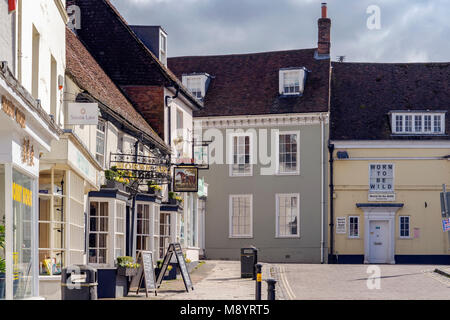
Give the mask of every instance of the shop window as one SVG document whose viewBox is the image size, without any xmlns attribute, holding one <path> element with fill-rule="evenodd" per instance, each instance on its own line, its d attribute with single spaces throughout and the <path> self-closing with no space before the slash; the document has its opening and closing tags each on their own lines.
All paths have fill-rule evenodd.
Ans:
<svg viewBox="0 0 450 320">
<path fill-rule="evenodd" d="M 126 208 L 125 203 L 120 202 L 116 202 L 116 221 L 115 244 L 115 255 L 114 257 L 115 259 L 120 256 L 124 256 L 125 254 L 125 243 L 126 245 L 125 234 L 126 222 L 125 217 L 126 215 L 125 210 Z"/>
<path fill-rule="evenodd" d="M 167 251 L 169 245 L 171 241 L 171 214 L 169 213 L 160 213 L 160 256 L 163 257 Z"/>
<path fill-rule="evenodd" d="M 276 237 L 299 237 L 299 194 L 280 194 L 276 196 L 277 212 Z"/>
<path fill-rule="evenodd" d="M 101 202 L 91 201 L 90 205 L 89 224 L 89 263 L 96 264 L 107 264 L 107 254 L 108 232 L 108 221 L 109 217 L 108 206 L 108 202 Z"/>
<path fill-rule="evenodd" d="M 66 237 L 66 209 L 65 175 L 65 171 L 52 169 L 47 171 L 41 171 L 39 179 L 39 271 L 40 275 L 57 275 L 61 274 L 61 270 L 65 266 L 66 250 L 65 235 Z"/>
<path fill-rule="evenodd" d="M 136 251 L 147 251 L 151 250 L 150 235 L 151 237 L 150 230 L 150 204 L 137 204 L 137 240 Z"/>
<path fill-rule="evenodd" d="M 152 217 L 154 221 L 153 222 L 153 254 L 157 259 L 161 259 L 164 257 L 160 255 L 159 245 L 160 239 L 159 229 L 160 213 L 159 206 L 154 205 L 153 208 L 153 213 Z"/>
<path fill-rule="evenodd" d="M 247 238 L 253 236 L 252 223 L 252 195 L 230 195 L 230 231 L 229 233 L 231 238 Z"/>
<path fill-rule="evenodd" d="M 32 296 L 33 290 L 33 270 L 32 266 L 33 256 L 33 249 L 32 244 L 33 232 L 32 227 L 33 223 L 32 219 L 33 215 L 33 180 L 25 175 L 13 169 L 13 184 L 12 188 L 13 198 L 13 257 L 13 271 L 14 291 L 13 295 L 14 299 L 20 299 Z"/>
</svg>

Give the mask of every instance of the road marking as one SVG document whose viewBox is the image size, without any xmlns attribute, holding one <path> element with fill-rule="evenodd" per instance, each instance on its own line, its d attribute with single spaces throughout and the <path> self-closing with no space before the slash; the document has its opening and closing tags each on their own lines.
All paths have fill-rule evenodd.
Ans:
<svg viewBox="0 0 450 320">
<path fill-rule="evenodd" d="M 291 300 L 295 300 L 296 298 L 296 297 L 292 289 L 291 288 L 287 279 L 285 276 L 285 270 L 284 266 L 279 266 L 280 274 L 280 279 L 282 282 L 285 288 L 288 295 L 288 298 Z"/>
<path fill-rule="evenodd" d="M 446 277 L 434 272 L 434 268 L 433 270 L 422 270 L 422 274 L 423 272 L 426 276 L 427 275 L 435 280 L 436 280 L 440 282 L 445 285 L 449 286 L 450 284 L 450 279 L 449 279 Z"/>
</svg>

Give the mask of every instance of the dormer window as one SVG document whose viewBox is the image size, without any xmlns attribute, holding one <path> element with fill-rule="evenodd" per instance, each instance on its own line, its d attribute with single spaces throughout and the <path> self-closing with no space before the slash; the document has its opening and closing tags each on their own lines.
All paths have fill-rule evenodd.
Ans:
<svg viewBox="0 0 450 320">
<path fill-rule="evenodd" d="M 210 77 L 208 74 L 204 73 L 199 74 L 195 74 L 187 75 L 183 75 L 182 78 L 183 85 L 188 88 L 188 89 L 192 94 L 195 97 L 200 100 L 201 100 L 205 97 L 208 86 L 210 81 Z"/>
<path fill-rule="evenodd" d="M 200 99 L 202 98 L 201 79 L 200 77 L 191 77 L 187 79 L 187 87 L 190 91 L 196 98 Z"/>
<path fill-rule="evenodd" d="M 445 134 L 445 113 L 441 112 L 392 112 L 391 115 L 392 126 L 392 130 L 393 134 L 422 135 Z"/>
<path fill-rule="evenodd" d="M 160 54 L 159 58 L 162 63 L 167 66 L 167 36 L 161 29 L 160 34 L 160 44 L 159 48 L 160 50 Z"/>
<path fill-rule="evenodd" d="M 280 69 L 279 76 L 279 90 L 280 94 L 285 95 L 299 95 L 303 94 L 304 89 L 305 75 L 305 68 L 290 68 L 288 69 Z"/>
</svg>

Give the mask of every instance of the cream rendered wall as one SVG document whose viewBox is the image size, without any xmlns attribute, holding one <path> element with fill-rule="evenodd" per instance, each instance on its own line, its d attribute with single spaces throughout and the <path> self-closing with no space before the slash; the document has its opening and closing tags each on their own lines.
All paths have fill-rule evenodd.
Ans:
<svg viewBox="0 0 450 320">
<path fill-rule="evenodd" d="M 51 57 L 53 56 L 57 64 L 57 75 L 64 76 L 66 63 L 65 60 L 65 18 L 58 9 L 55 1 L 45 0 L 19 0 L 18 5 L 20 18 L 18 20 L 18 29 L 19 33 L 18 40 L 18 63 L 19 79 L 24 87 L 30 92 L 32 92 L 32 61 L 33 25 L 40 34 L 39 61 L 39 92 L 38 97 L 41 101 L 41 105 L 47 113 L 50 113 L 51 73 Z M 62 91 L 58 90 L 57 104 L 55 121 L 59 124 L 64 125 L 64 115 L 61 107 L 62 101 Z"/>
<path fill-rule="evenodd" d="M 406 160 L 399 159 L 395 160 L 334 160 L 334 182 L 335 186 L 334 213 L 336 227 L 336 217 L 346 217 L 346 234 L 335 234 L 335 254 L 364 254 L 364 212 L 356 207 L 356 203 L 368 203 L 369 177 L 369 163 L 394 163 L 394 191 L 396 195 L 395 203 L 403 203 L 404 207 L 397 211 L 395 221 L 395 254 L 448 254 L 448 235 L 442 232 L 439 195 L 442 189 L 442 184 L 450 185 L 450 160 Z M 449 154 L 449 149 L 336 149 L 336 151 L 347 151 L 351 158 L 396 158 L 441 157 Z M 360 236 L 357 240 L 348 237 L 348 216 L 360 216 Z M 400 238 L 399 231 L 399 216 L 410 216 L 410 228 L 411 238 L 407 239 Z M 414 228 L 419 228 L 420 237 L 414 238 Z"/>
</svg>

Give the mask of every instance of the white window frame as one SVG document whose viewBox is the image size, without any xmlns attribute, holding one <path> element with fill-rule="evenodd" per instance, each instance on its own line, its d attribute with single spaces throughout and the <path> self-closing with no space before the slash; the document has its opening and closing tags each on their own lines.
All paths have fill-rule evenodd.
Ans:
<svg viewBox="0 0 450 320">
<path fill-rule="evenodd" d="M 300 195 L 299 193 L 295 193 L 285 194 L 278 193 L 274 196 L 276 196 L 276 238 L 300 238 L 300 220 L 301 216 L 300 211 Z M 297 199 L 297 234 L 293 235 L 280 235 L 279 229 L 280 225 L 279 226 L 280 208 L 280 196 L 289 197 L 296 197 Z"/>
<path fill-rule="evenodd" d="M 290 69 L 280 69 L 279 72 L 279 93 L 282 95 L 302 95 L 304 91 L 304 84 L 306 73 L 305 69 L 303 68 L 292 68 Z M 284 83 L 285 75 L 289 73 L 294 73 L 294 72 L 298 74 L 299 86 L 299 92 L 285 92 L 284 89 Z"/>
<path fill-rule="evenodd" d="M 253 133 L 249 132 L 247 133 L 232 133 L 228 136 L 230 140 L 229 161 L 229 176 L 232 177 L 242 177 L 253 176 Z M 249 139 L 249 159 L 250 171 L 246 173 L 234 173 L 233 171 L 234 159 L 234 138 L 237 137 L 243 137 L 241 136 L 247 137 L 248 135 Z"/>
<path fill-rule="evenodd" d="M 399 221 L 398 219 L 399 225 L 398 223 L 399 233 L 399 238 L 404 239 L 410 239 L 411 237 L 411 218 L 410 216 L 406 216 L 402 215 L 403 216 L 399 216 Z M 402 218 L 408 218 L 408 236 L 402 236 L 401 233 L 402 229 L 401 228 L 401 222 Z"/>
<path fill-rule="evenodd" d="M 111 214 L 111 202 L 115 205 L 115 201 L 111 201 L 109 199 L 94 198 L 90 198 L 89 202 L 88 225 L 88 234 L 87 257 L 87 262 L 89 265 L 100 266 L 105 266 L 111 263 L 110 256 L 111 250 L 112 248 L 114 253 L 114 248 L 115 247 L 111 248 L 111 233 L 114 234 L 114 230 L 111 230 L 111 222 L 115 220 L 115 216 Z M 89 251 L 92 249 L 97 250 L 102 249 L 106 250 L 105 257 L 106 261 L 102 263 L 98 263 L 98 251 L 96 257 L 96 262 L 90 262 L 90 258 Z M 92 231 L 90 222 L 91 218 L 90 208 L 92 203 L 98 203 L 98 215 L 94 217 L 98 220 L 97 230 Z M 100 221 L 100 213 L 101 203 L 106 203 L 107 213 L 106 217 L 107 221 L 106 225 L 107 227 L 107 231 L 99 231 Z M 106 234 L 106 247 L 104 248 L 99 246 L 98 235 L 101 234 Z M 97 243 L 96 247 L 90 247 L 90 238 L 91 233 L 96 235 Z M 113 244 L 115 240 L 115 236 L 113 242 Z"/>
<path fill-rule="evenodd" d="M 276 174 L 279 175 L 300 175 L 300 131 L 279 131 L 276 136 Z M 280 151 L 279 147 L 280 141 L 280 135 L 287 135 L 289 134 L 293 134 L 297 135 L 297 156 L 296 171 L 294 172 L 281 172 L 280 169 L 280 163 L 279 156 Z"/>
<path fill-rule="evenodd" d="M 368 170 L 368 181 L 369 193 L 391 193 L 395 192 L 395 164 L 393 163 L 369 163 Z M 392 188 L 391 190 L 375 189 L 370 189 L 371 179 L 371 166 L 373 165 L 392 165 Z"/>
<path fill-rule="evenodd" d="M 192 95 L 198 99 L 200 99 L 204 98 L 205 94 L 205 84 L 202 76 L 200 75 L 192 75 L 190 76 L 185 76 L 185 84 L 188 89 L 191 93 Z M 193 89 L 189 87 L 189 81 L 195 81 L 195 80 L 199 81 L 200 97 L 191 90 Z M 199 91 L 194 91 L 197 92 Z"/>
<path fill-rule="evenodd" d="M 152 246 L 152 236 L 153 238 L 152 229 L 153 218 L 152 215 L 152 208 L 153 204 L 149 202 L 136 201 L 136 250 L 139 251 L 143 249 L 137 249 L 138 239 L 138 237 L 143 237 L 147 238 L 148 246 L 145 250 L 150 251 L 152 251 L 153 247 Z M 148 233 L 142 232 L 143 233 L 138 233 L 138 224 L 145 220 L 148 224 Z M 139 218 L 137 214 L 138 214 L 138 206 L 142 206 L 143 212 L 145 212 L 145 207 L 149 208 L 148 209 L 148 219 L 147 219 L 143 217 Z"/>
<path fill-rule="evenodd" d="M 96 127 L 96 140 L 95 149 L 96 159 L 98 162 L 97 156 L 99 156 L 103 157 L 103 161 L 100 163 L 102 167 L 105 167 L 106 159 L 106 148 L 107 140 L 106 140 L 108 128 L 107 125 L 107 121 L 103 120 L 104 119 L 99 119 L 99 122 L 97 126 Z M 97 152 L 97 143 L 98 135 L 99 133 L 103 134 L 103 154 Z M 103 132 L 97 128 L 100 123 L 103 123 L 104 127 L 104 132 Z"/>
<path fill-rule="evenodd" d="M 360 223 L 360 217 L 358 216 L 348 216 L 348 238 L 351 239 L 359 239 L 360 237 L 361 230 Z M 352 232 L 351 226 L 351 222 L 352 218 L 356 218 L 357 220 L 358 230 L 358 234 L 356 235 L 351 235 L 351 230 Z"/>
<path fill-rule="evenodd" d="M 402 134 L 407 135 L 440 135 L 445 134 L 445 120 L 446 114 L 442 112 L 411 112 L 405 113 L 397 112 L 393 112 L 391 117 L 391 121 L 392 133 L 396 135 Z M 431 125 L 430 130 L 425 130 L 425 116 L 431 116 Z M 411 125 L 411 131 L 406 131 L 406 116 L 412 116 Z M 435 117 L 440 115 L 440 131 L 435 132 Z M 416 131 L 416 117 L 420 117 L 421 121 L 420 131 Z M 400 117 L 401 126 L 401 130 L 397 130 L 397 117 Z"/>
<path fill-rule="evenodd" d="M 232 194 L 234 195 L 229 195 L 229 238 L 232 239 L 244 239 L 253 238 L 253 195 L 251 194 Z M 250 199 L 250 234 L 244 235 L 234 235 L 233 232 L 233 226 L 232 222 L 233 212 L 233 199 L 235 198 L 239 198 L 242 197 L 246 197 Z"/>
<path fill-rule="evenodd" d="M 117 244 L 117 240 L 121 237 L 122 237 L 121 249 L 123 250 L 121 257 L 126 255 L 126 204 L 125 202 L 116 200 L 115 203 L 115 209 L 114 224 L 115 222 L 114 229 L 114 234 L 115 232 L 114 241 L 114 259 L 116 260 L 119 255 L 117 253 L 118 248 Z M 123 216 L 121 217 L 118 216 L 119 212 L 119 207 L 122 207 L 123 211 Z M 123 231 L 121 232 L 119 231 L 119 227 L 120 227 L 119 223 L 120 223 Z"/>
</svg>

